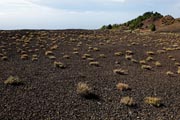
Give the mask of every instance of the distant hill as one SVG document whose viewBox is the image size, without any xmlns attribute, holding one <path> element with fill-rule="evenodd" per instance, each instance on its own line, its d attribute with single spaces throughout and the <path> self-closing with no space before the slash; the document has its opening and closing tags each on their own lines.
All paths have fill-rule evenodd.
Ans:
<svg viewBox="0 0 180 120">
<path fill-rule="evenodd" d="M 134 19 L 122 24 L 116 24 L 110 25 L 112 24 L 102 26 L 101 30 L 102 29 L 114 29 L 131 30 L 148 31 L 154 31 L 171 32 L 180 32 L 180 18 L 176 19 L 169 15 L 164 16 L 157 12 L 147 12 L 142 15 Z"/>
</svg>

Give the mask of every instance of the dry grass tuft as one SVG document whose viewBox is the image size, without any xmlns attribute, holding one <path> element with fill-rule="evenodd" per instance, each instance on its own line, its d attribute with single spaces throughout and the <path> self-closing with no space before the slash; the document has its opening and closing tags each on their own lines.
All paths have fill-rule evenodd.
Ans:
<svg viewBox="0 0 180 120">
<path fill-rule="evenodd" d="M 72 53 L 78 55 L 80 53 L 77 51 L 75 51 Z"/>
<path fill-rule="evenodd" d="M 171 58 L 175 58 L 171 55 L 169 55 L 168 58 L 173 59 Z"/>
<path fill-rule="evenodd" d="M 63 68 L 65 68 L 65 65 L 61 62 L 54 61 L 53 65 L 54 63 L 54 67 Z"/>
<path fill-rule="evenodd" d="M 104 58 L 106 58 L 106 55 L 104 54 L 100 54 L 99 57 Z"/>
<path fill-rule="evenodd" d="M 94 61 L 94 58 L 87 58 L 88 61 Z"/>
<path fill-rule="evenodd" d="M 157 67 L 162 67 L 162 64 L 158 61 L 156 61 L 155 64 Z"/>
<path fill-rule="evenodd" d="M 2 58 L 1 56 L 1 60 L 5 61 L 9 59 L 8 58 L 7 56 L 3 56 Z"/>
<path fill-rule="evenodd" d="M 180 63 L 179 62 L 175 62 L 175 66 L 180 66 Z"/>
<path fill-rule="evenodd" d="M 33 55 L 32 56 L 32 61 L 37 61 L 38 60 L 38 56 L 35 54 Z"/>
<path fill-rule="evenodd" d="M 144 60 L 140 60 L 139 63 L 142 64 L 146 64 L 146 61 Z"/>
<path fill-rule="evenodd" d="M 146 97 L 144 100 L 145 103 L 148 104 L 158 107 L 160 107 L 162 104 L 162 99 L 157 97 Z"/>
<path fill-rule="evenodd" d="M 38 58 L 34 57 L 33 56 L 32 61 L 38 61 Z"/>
<path fill-rule="evenodd" d="M 150 56 L 146 58 L 146 62 L 147 61 L 150 62 L 148 61 L 153 61 L 153 57 Z"/>
<path fill-rule="evenodd" d="M 48 55 L 53 55 L 53 52 L 51 51 L 46 51 L 45 53 L 46 57 Z"/>
<path fill-rule="evenodd" d="M 178 67 L 178 69 L 177 73 L 180 74 L 180 67 Z"/>
<path fill-rule="evenodd" d="M 58 47 L 58 45 L 53 45 L 51 48 L 50 46 L 50 50 L 56 50 Z"/>
<path fill-rule="evenodd" d="M 125 55 L 125 59 L 130 60 L 132 60 L 132 55 Z"/>
<path fill-rule="evenodd" d="M 172 61 L 176 61 L 176 59 L 175 58 L 171 58 Z"/>
<path fill-rule="evenodd" d="M 80 49 L 78 48 L 73 48 L 73 51 L 78 51 Z"/>
<path fill-rule="evenodd" d="M 123 75 L 127 75 L 128 74 L 128 70 L 124 70 L 120 68 L 121 69 L 114 69 L 113 72 L 117 74 Z"/>
<path fill-rule="evenodd" d="M 157 50 L 157 53 L 160 54 L 167 52 L 164 50 Z"/>
<path fill-rule="evenodd" d="M 165 73 L 169 76 L 175 76 L 174 72 L 170 71 L 168 71 Z"/>
<path fill-rule="evenodd" d="M 147 65 L 142 65 L 141 68 L 144 69 L 151 70 L 153 68 L 151 66 Z"/>
<path fill-rule="evenodd" d="M 79 82 L 77 86 L 77 90 L 76 90 L 79 95 L 84 96 L 88 96 L 90 93 L 91 89 L 87 83 Z"/>
<path fill-rule="evenodd" d="M 131 55 L 134 53 L 130 50 L 128 50 L 127 49 L 126 54 Z"/>
<path fill-rule="evenodd" d="M 27 60 L 28 59 L 28 55 L 26 54 L 22 54 L 21 57 L 22 60 Z"/>
<path fill-rule="evenodd" d="M 99 62 L 95 61 L 94 62 L 90 62 L 89 65 L 96 66 L 98 67 L 99 66 Z"/>
<path fill-rule="evenodd" d="M 91 57 L 91 55 L 89 54 L 84 54 L 82 57 L 82 59 L 86 59 Z"/>
<path fill-rule="evenodd" d="M 54 60 L 57 58 L 53 55 L 51 55 L 47 57 L 50 58 L 48 59 Z"/>
<path fill-rule="evenodd" d="M 152 51 L 147 51 L 147 53 L 146 51 L 147 55 L 154 55 L 156 54 Z"/>
<path fill-rule="evenodd" d="M 135 105 L 135 103 L 132 97 L 126 96 L 127 97 L 122 97 L 120 103 L 126 105 L 126 106 L 130 106 L 130 107 Z"/>
<path fill-rule="evenodd" d="M 4 84 L 9 85 L 18 85 L 22 84 L 22 81 L 18 78 L 20 77 L 15 76 L 12 76 L 8 77 L 8 79 L 4 81 Z"/>
<path fill-rule="evenodd" d="M 122 52 L 115 52 L 114 54 L 115 56 L 119 56 L 123 55 Z"/>
<path fill-rule="evenodd" d="M 99 48 L 95 48 L 97 47 L 93 48 L 93 51 L 100 51 Z"/>
<path fill-rule="evenodd" d="M 131 59 L 131 60 L 133 63 L 137 63 L 139 62 L 135 59 Z"/>
<path fill-rule="evenodd" d="M 68 55 L 64 55 L 63 58 L 70 59 L 70 56 Z"/>
<path fill-rule="evenodd" d="M 130 90 L 130 88 L 128 84 L 122 83 L 118 83 L 116 86 L 118 90 L 125 91 L 126 90 Z"/>
<path fill-rule="evenodd" d="M 3 57 L 5 55 L 1 53 L 0 52 L 0 57 Z"/>
</svg>

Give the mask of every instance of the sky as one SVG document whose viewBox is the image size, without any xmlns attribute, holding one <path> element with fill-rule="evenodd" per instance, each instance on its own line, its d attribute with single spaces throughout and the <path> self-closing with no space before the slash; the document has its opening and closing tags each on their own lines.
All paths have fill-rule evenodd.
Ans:
<svg viewBox="0 0 180 120">
<path fill-rule="evenodd" d="M 113 24 L 117 23 L 118 24 L 123 23 L 132 19 L 146 12 L 150 11 L 159 12 L 164 15 L 171 15 L 176 18 L 180 17 L 180 0 L 0 0 L 0 29 L 41 29 L 99 29 L 102 25 Z"/>
</svg>

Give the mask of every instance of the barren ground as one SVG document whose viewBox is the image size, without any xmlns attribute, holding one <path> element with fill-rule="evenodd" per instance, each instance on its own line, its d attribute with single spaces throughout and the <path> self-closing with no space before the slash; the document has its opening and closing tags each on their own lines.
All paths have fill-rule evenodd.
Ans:
<svg viewBox="0 0 180 120">
<path fill-rule="evenodd" d="M 0 120 L 180 120 L 180 74 L 177 73 L 178 67 L 178 63 L 180 63 L 180 35 L 178 34 L 149 33 L 149 34 L 130 33 L 119 31 L 91 31 L 79 30 L 45 31 L 0 31 L 0 57 L 8 56 L 8 60 L 0 60 Z M 76 87 L 79 82 L 85 82 L 91 86 L 93 93 L 99 97 L 99 99 L 86 99 L 77 94 Z M 157 107 L 144 103 L 144 98 L 149 96 L 159 97 L 163 99 L 163 104 L 161 107 Z M 5 85 L 4 81 L 11 75 L 19 77 L 24 83 L 20 85 Z M 136 103 L 136 107 L 129 107 L 120 103 L 121 98 L 125 96 L 129 96 L 133 98 Z M 120 82 L 128 84 L 131 88 L 131 90 L 125 91 L 119 91 L 115 86 Z M 121 75 L 113 73 L 113 70 L 119 68 L 128 70 L 128 75 Z M 146 60 L 145 64 L 152 66 L 151 70 L 142 69 L 139 60 Z M 60 61 L 67 67 L 63 69 L 54 67 L 53 62 L 55 61 Z M 126 59 L 125 56 L 128 50 L 132 52 L 132 58 L 138 62 L 136 63 Z M 56 58 L 51 59 L 44 53 L 51 50 Z M 89 65 L 90 60 L 99 62 L 99 67 Z M 21 60 L 21 54 L 28 54 L 28 60 Z M 84 59 L 81 57 L 85 54 L 90 54 L 90 59 Z M 163 65 L 159 68 L 154 64 L 157 60 Z M 32 55 L 37 55 L 38 61 L 32 61 Z M 166 74 L 167 70 L 173 72 L 173 77 Z M 152 51 L 155 55 L 147 55 L 146 51 Z M 122 52 L 123 55 L 117 56 L 113 55 L 117 52 Z M 150 56 L 154 59 L 147 61 L 148 60 L 145 59 Z M 104 54 L 106 57 L 100 57 L 100 54 Z M 67 54 L 70 58 L 62 57 Z"/>
</svg>

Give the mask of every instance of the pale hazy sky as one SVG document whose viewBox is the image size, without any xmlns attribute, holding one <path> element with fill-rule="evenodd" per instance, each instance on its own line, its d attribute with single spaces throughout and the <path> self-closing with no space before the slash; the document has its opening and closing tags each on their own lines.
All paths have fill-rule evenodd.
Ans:
<svg viewBox="0 0 180 120">
<path fill-rule="evenodd" d="M 180 17 L 180 0 L 0 0 L 0 29 L 60 29 L 73 28 L 94 29 L 99 28 L 105 24 L 122 23 L 127 21 L 140 15 L 148 11 L 156 11 L 161 13 L 165 15 L 169 14 L 175 17 Z"/>
</svg>

